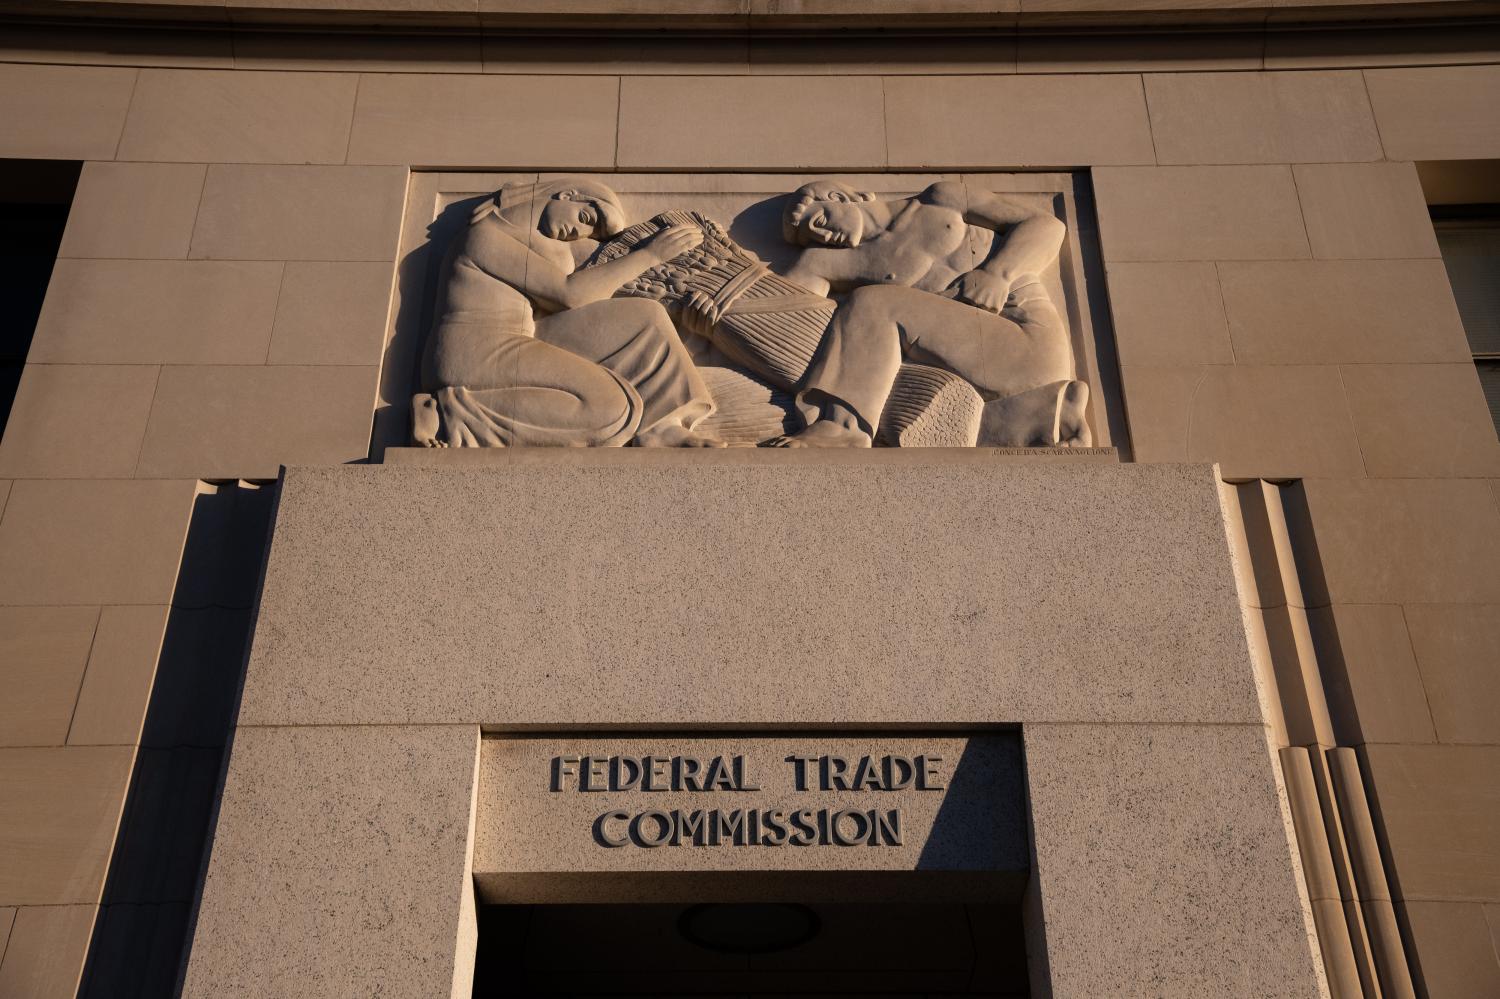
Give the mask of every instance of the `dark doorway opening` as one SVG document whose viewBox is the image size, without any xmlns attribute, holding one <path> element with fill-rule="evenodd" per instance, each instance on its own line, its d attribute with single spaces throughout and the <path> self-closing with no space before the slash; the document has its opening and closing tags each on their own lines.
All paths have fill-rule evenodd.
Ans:
<svg viewBox="0 0 1500 999">
<path fill-rule="evenodd" d="M 851 996 L 923 997 L 953 995 L 1016 999 L 1030 995 L 1021 907 L 1016 904 L 693 904 L 481 905 L 474 996 L 478 999 L 520 996 Z"/>
</svg>

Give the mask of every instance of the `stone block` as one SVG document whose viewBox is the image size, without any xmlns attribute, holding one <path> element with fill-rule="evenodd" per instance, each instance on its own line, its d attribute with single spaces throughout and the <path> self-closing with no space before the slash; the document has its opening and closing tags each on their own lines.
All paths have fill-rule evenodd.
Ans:
<svg viewBox="0 0 1500 999">
<path fill-rule="evenodd" d="M 15 483 L 0 529 L 0 605 L 165 603 L 170 599 L 195 488 L 193 481 L 88 481 L 30 480 Z"/>
<path fill-rule="evenodd" d="M 1500 514 L 1487 483 L 1480 480 L 1342 480 L 1314 478 L 1303 484 L 1320 574 L 1303 580 L 1313 603 L 1500 603 Z"/>
<path fill-rule="evenodd" d="M 1127 387 L 1129 403 L 1126 415 L 1130 430 L 1130 443 L 1134 460 L 1145 463 L 1184 461 L 1189 428 L 1190 403 L 1208 376 L 1206 365 L 1148 365 L 1122 369 L 1122 382 Z"/>
<path fill-rule="evenodd" d="M 138 21 L 126 32 L 113 27 L 95 28 L 78 19 L 64 26 L 28 25 L 19 21 L 9 24 L 4 37 L 0 39 L 0 62 L 116 66 L 122 64 L 190 67 L 229 68 L 235 63 L 230 32 L 207 30 L 155 30 Z M 138 5 L 131 13 L 143 10 Z"/>
<path fill-rule="evenodd" d="M 1036 869 L 1053 995 L 1062 996 L 1120 995 L 1161 997 L 1223 995 L 1319 996 L 1321 981 L 1310 909 L 1299 888 L 1288 805 L 1271 762 L 1265 731 L 1261 726 L 1168 727 L 1043 725 L 1024 727 Z M 1150 918 L 1120 918 L 1122 912 L 1151 914 Z"/>
<path fill-rule="evenodd" d="M 853 36 L 828 33 L 810 37 L 787 36 L 775 34 L 751 35 L 748 48 L 750 74 L 860 75 L 926 75 L 958 72 L 990 74 L 1014 73 L 1016 66 L 1016 39 L 977 32 L 968 36 L 924 36 L 910 34 Z M 736 73 L 744 70 L 730 63 L 717 71 Z"/>
<path fill-rule="evenodd" d="M 398 242 L 407 171 L 399 167 L 214 165 L 210 165 L 189 256 L 209 259 L 392 261 Z"/>
<path fill-rule="evenodd" d="M 1218 462 L 1225 477 L 1362 476 L 1364 468 L 1335 366 L 1198 365 L 1194 366 L 1133 366 L 1122 369 L 1133 445 L 1138 460 Z"/>
<path fill-rule="evenodd" d="M 1338 604 L 1307 610 L 1320 670 L 1340 745 L 1357 746 L 1367 742 L 1430 743 L 1437 740 L 1423 676 L 1413 652 L 1401 606 L 1386 604 Z"/>
<path fill-rule="evenodd" d="M 319 34 L 312 31 L 257 31 L 241 24 L 234 33 L 234 64 L 237 69 L 308 71 L 316 69 L 349 72 L 478 72 L 482 69 L 481 57 L 482 39 L 476 34 L 455 34 L 355 33 Z"/>
<path fill-rule="evenodd" d="M 1108 267 L 1108 280 L 1115 335 L 1123 365 L 1226 364 L 1235 362 L 1235 351 L 1231 344 L 1217 271 L 1213 263 L 1116 263 Z"/>
<path fill-rule="evenodd" d="M 1475 746 L 1370 744 L 1363 748 L 1365 770 L 1390 863 L 1393 898 L 1399 901 L 1465 901 L 1493 903 L 1500 900 L 1500 856 L 1492 847 L 1500 838 L 1500 746 Z"/>
<path fill-rule="evenodd" d="M 142 606 L 111 606 L 102 608 L 68 737 L 69 745 L 137 745 L 150 698 L 169 607 L 146 605 Z"/>
<path fill-rule="evenodd" d="M 1437 260 L 1362 261 L 1226 262 L 1217 267 L 1235 358 L 1247 364 L 1405 363 L 1470 362 L 1470 351 L 1443 265 Z"/>
<path fill-rule="evenodd" d="M 9 940 L 0 963 L 0 995 L 41 999 L 74 999 L 82 973 L 98 906 L 88 905 L 25 906 L 17 909 Z"/>
<path fill-rule="evenodd" d="M 730 27 L 744 29 L 751 10 L 746 0 L 692 0 L 665 5 L 651 0 L 585 0 L 566 4 L 569 14 L 581 16 L 583 25 L 616 25 L 625 17 L 637 29 L 671 27 L 677 30 Z M 519 8 L 513 0 L 477 0 L 480 23 L 490 29 L 558 23 L 552 18 L 558 8 L 547 5 L 531 5 Z"/>
<path fill-rule="evenodd" d="M 1500 88 L 1500 65 L 1479 66 L 1421 67 L 1366 70 L 1365 77 L 1386 154 L 1393 159 L 1414 160 L 1479 159 L 1500 157 L 1500 105 L 1491 98 Z"/>
<path fill-rule="evenodd" d="M 610 169 L 615 161 L 617 115 L 620 110 L 619 80 L 603 76 L 435 75 L 403 73 L 363 75 L 347 154 L 349 163 L 484 167 L 496 164 L 564 165 L 577 169 Z M 664 139 L 661 128 L 652 133 Z"/>
<path fill-rule="evenodd" d="M 1299 164 L 1293 168 L 1313 255 L 1322 258 L 1432 258 L 1440 256 L 1416 168 L 1412 163 L 1371 163 L 1367 164 Z"/>
<path fill-rule="evenodd" d="M 6 842 L 6 852 L 0 863 L 0 902 L 17 906 L 38 905 L 98 904 L 128 783 L 134 752 L 132 747 L 0 748 L 0 798 L 7 806 L 0 810 L 0 841 Z"/>
<path fill-rule="evenodd" d="M 113 160 L 138 72 L 132 68 L 85 67 L 0 64 L 0 121 L 7 123 L 0 135 L 0 156 L 15 158 L 98 160 Z"/>
<path fill-rule="evenodd" d="M 1492 996 L 1500 994 L 1500 960 L 1497 956 L 1496 935 L 1486 914 L 1487 905 L 1461 902 L 1406 901 L 1399 909 L 1415 950 L 1416 975 L 1422 983 L 1422 994 L 1437 999 Z"/>
<path fill-rule="evenodd" d="M 241 728 L 236 736 L 182 995 L 189 997 L 219 996 L 231 992 L 267 995 L 334 996 L 380 992 L 437 999 L 464 994 L 458 982 L 462 897 L 471 891 L 468 869 L 479 731 L 472 726 L 439 727 L 315 728 Z"/>
<path fill-rule="evenodd" d="M 810 25 L 848 24 L 850 19 L 863 19 L 871 13 L 870 8 L 860 0 L 799 0 L 791 4 L 778 0 L 749 0 L 737 4 L 738 9 L 749 14 L 752 26 L 797 24 Z M 935 8 L 931 3 L 894 1 L 881 12 L 893 16 L 898 24 L 934 9 L 946 14 L 959 13 L 984 13 L 996 18 L 995 23 L 1011 24 L 1014 19 L 1004 16 L 1020 11 L 1020 0 L 959 0 L 955 3 L 945 3 Z M 731 4 L 718 0 L 716 4 L 732 9 Z"/>
<path fill-rule="evenodd" d="M 0 450 L 0 474 L 22 478 L 81 478 L 130 477 L 134 472 L 159 371 L 158 367 L 129 365 L 29 364 L 24 369 Z M 87 432 L 59 433 L 63 427 L 87 428 Z"/>
<path fill-rule="evenodd" d="M 1122 3 L 1117 0 L 1021 0 L 1022 13 L 1028 26 L 1059 26 L 1139 24 L 1167 24 L 1180 23 L 1182 17 L 1190 12 L 1195 24 L 1243 23 L 1247 16 L 1258 24 L 1264 19 L 1264 8 L 1271 6 L 1263 0 L 1126 0 Z"/>
<path fill-rule="evenodd" d="M 1375 477 L 1437 477 L 1500 476 L 1500 443 L 1473 363 L 1406 365 L 1346 365 L 1340 371 L 1367 473 Z"/>
<path fill-rule="evenodd" d="M 1261 68 L 1262 39 L 1250 33 L 1160 34 L 1068 34 L 1022 33 L 1017 41 L 1017 70 L 1022 73 L 1111 73 L 1257 70 Z"/>
<path fill-rule="evenodd" d="M 1381 147 L 1361 74 L 1356 71 L 1280 73 L 1179 73 L 1146 75 L 1144 79 L 1157 158 L 1161 164 L 1226 164 L 1365 161 L 1382 159 Z"/>
<path fill-rule="evenodd" d="M 1240 260 L 1245 259 L 1298 259 L 1310 256 L 1297 191 L 1288 166 L 1101 167 L 1092 171 L 1106 261 Z"/>
<path fill-rule="evenodd" d="M 275 261 L 58 260 L 29 357 L 34 363 L 99 364 L 265 364 L 283 266 Z"/>
<path fill-rule="evenodd" d="M 1500 62 L 1500 35 L 1475 23 L 1455 27 L 1424 25 L 1420 31 L 1399 27 L 1378 28 L 1360 25 L 1353 30 L 1337 31 L 1272 31 L 1263 35 L 1265 68 L 1269 70 L 1335 67 L 1362 68 L 1411 65 L 1480 64 Z"/>
<path fill-rule="evenodd" d="M 69 607 L 0 607 L 0 683 L 6 694 L 0 701 L 0 746 L 59 746 L 65 742 L 99 613 L 97 606 Z"/>
<path fill-rule="evenodd" d="M 63 257 L 145 258 L 186 258 L 207 167 L 200 164 L 86 162 L 82 168 L 58 256 Z"/>
<path fill-rule="evenodd" d="M 885 79 L 885 127 L 891 168 L 983 168 L 1001 164 L 1017 167 L 1063 167 L 1081 164 L 1149 164 L 1155 161 L 1146 107 L 1138 78 L 1127 75 L 1077 75 L 1009 76 L 900 76 Z"/>
<path fill-rule="evenodd" d="M 356 17 L 358 24 L 382 28 L 419 28 L 424 26 L 472 28 L 477 26 L 475 0 L 379 0 L 373 3 L 368 0 L 224 0 L 236 25 L 268 24 L 276 27 L 289 23 L 334 24 L 346 23 L 345 18 Z"/>
<path fill-rule="evenodd" d="M 1030 868 L 1021 744 L 1014 732 L 969 737 L 813 736 L 693 739 L 596 737 L 485 739 L 481 746 L 473 872 L 482 899 L 488 902 L 596 901 L 609 898 L 611 884 L 631 886 L 616 901 L 641 901 L 647 875 L 656 875 L 657 891 L 691 897 L 691 882 L 709 878 L 728 891 L 726 874 L 756 872 L 751 892 L 787 893 L 814 902 L 820 875 L 855 872 L 869 880 L 864 897 L 890 902 L 910 899 L 913 872 L 961 872 L 975 902 L 1002 893 L 1017 899 Z M 621 757 L 618 776 L 628 781 L 631 764 L 655 757 L 669 761 L 651 786 L 596 794 L 582 759 Z M 692 757 L 707 769 L 719 757 L 744 779 L 742 790 L 726 791 L 674 783 L 672 759 Z M 813 829 L 766 826 L 767 814 L 788 816 L 806 810 Z M 668 827 L 645 812 L 674 812 L 705 818 L 702 829 L 676 820 Z M 816 757 L 839 756 L 846 766 L 841 786 Z M 740 829 L 725 834 L 720 823 L 738 809 Z M 906 761 L 891 764 L 892 788 L 884 788 L 886 756 Z M 559 772 L 564 754 L 573 757 L 572 778 Z M 862 773 L 878 785 L 848 787 Z M 953 884 L 953 901 L 963 901 L 961 884 Z M 788 761 L 798 755 L 814 758 L 795 766 Z M 668 843 L 650 845 L 665 830 Z M 796 895 L 806 878 L 808 895 Z"/>
<path fill-rule="evenodd" d="M 751 43 L 745 36 L 699 36 L 689 46 L 674 37 L 615 33 L 597 36 L 575 34 L 564 36 L 488 33 L 483 38 L 484 72 L 501 74 L 698 75 L 746 75 L 749 70 L 748 53 Z"/>
<path fill-rule="evenodd" d="M 341 463 L 366 457 L 379 368 L 359 366 L 279 366 L 261 367 L 237 366 L 180 366 L 163 369 L 141 452 L 138 475 L 150 477 L 238 478 L 257 479 L 275 478 L 282 463 Z"/>
<path fill-rule="evenodd" d="M 1404 608 L 1412 645 L 1425 687 L 1439 739 L 1444 742 L 1500 744 L 1500 647 L 1500 608 L 1492 604 L 1415 604 Z"/>
<path fill-rule="evenodd" d="M 883 94 L 880 79 L 872 77 L 630 77 L 620 81 L 618 166 L 623 169 L 717 168 L 881 170 L 887 165 Z"/>
<path fill-rule="evenodd" d="M 294 73 L 221 70 L 144 69 L 140 73 L 120 144 L 120 158 L 136 160 L 237 163 L 338 163 L 344 161 L 359 76 L 349 73 Z"/>
<path fill-rule="evenodd" d="M 972 448 L 823 454 L 750 448 L 691 455 L 643 449 L 513 449 L 489 466 L 292 468 L 283 486 L 240 724 L 417 722 L 438 719 L 520 727 L 569 717 L 576 725 L 821 725 L 831 718 L 873 725 L 919 718 L 960 722 L 982 718 L 1259 721 L 1260 716 L 1214 477 L 1206 467 L 1014 462 Z M 463 565 L 462 605 L 511 608 L 505 615 L 467 615 L 463 629 L 450 626 L 455 591 L 448 583 L 412 584 L 411 566 Z M 815 544 L 819 563 L 839 566 L 834 583 L 800 569 Z M 349 614 L 349 608 L 381 608 L 400 590 L 402 613 Z M 1087 629 L 1067 608 L 1089 606 Z M 753 536 L 757 559 L 735 556 Z M 847 680 L 853 662 L 865 664 L 859 684 Z M 829 629 L 838 619 L 862 622 L 857 628 Z M 663 515 L 686 504 L 696 516 Z"/>
<path fill-rule="evenodd" d="M 393 278 L 392 266 L 384 263 L 288 262 L 282 280 L 267 363 L 278 364 L 376 365 L 381 364 Z"/>
</svg>

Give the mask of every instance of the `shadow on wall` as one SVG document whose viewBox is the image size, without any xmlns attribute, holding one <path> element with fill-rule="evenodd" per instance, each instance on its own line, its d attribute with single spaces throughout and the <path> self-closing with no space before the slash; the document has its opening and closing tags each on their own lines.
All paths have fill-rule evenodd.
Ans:
<svg viewBox="0 0 1500 999">
<path fill-rule="evenodd" d="M 370 461 L 382 461 L 385 448 L 406 445 L 410 439 L 410 397 L 420 389 L 422 352 L 426 335 L 432 323 L 435 304 L 432 289 L 436 289 L 443 260 L 454 238 L 462 232 L 474 210 L 486 199 L 486 195 L 460 200 L 444 208 L 426 228 L 427 238 L 397 263 L 397 273 L 400 307 L 382 360 L 380 397 L 382 401 L 374 416 Z"/>
<path fill-rule="evenodd" d="M 194 506 L 139 749 L 79 995 L 90 999 L 175 996 L 212 831 L 223 759 L 231 735 L 275 496 L 274 484 L 231 483 L 204 487 Z"/>
<path fill-rule="evenodd" d="M 66 161 L 0 159 L 0 430 L 4 429 L 18 388 L 63 235 L 82 163 Z"/>
<path fill-rule="evenodd" d="M 1018 733 L 1001 733 L 991 736 L 969 738 L 959 760 L 950 762 L 947 788 L 917 862 L 917 870 L 975 870 L 1008 872 L 1024 879 L 1031 866 L 1023 754 Z"/>
</svg>

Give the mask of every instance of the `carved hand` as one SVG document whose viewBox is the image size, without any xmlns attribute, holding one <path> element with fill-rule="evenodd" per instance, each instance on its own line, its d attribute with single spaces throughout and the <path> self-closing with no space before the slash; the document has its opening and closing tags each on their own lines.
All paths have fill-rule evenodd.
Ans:
<svg viewBox="0 0 1500 999">
<path fill-rule="evenodd" d="M 682 309 L 681 320 L 683 327 L 689 332 L 705 338 L 711 337 L 713 327 L 720 317 L 712 297 L 700 291 L 694 290 L 682 299 L 681 305 Z"/>
<path fill-rule="evenodd" d="M 957 293 L 959 299 L 991 312 L 998 313 L 1004 308 L 1009 296 L 1011 284 L 1009 280 L 983 270 L 976 269 L 963 274 L 950 285 Z"/>
<path fill-rule="evenodd" d="M 703 242 L 704 236 L 702 230 L 694 226 L 676 225 L 660 231 L 642 246 L 641 250 L 649 255 L 657 263 L 665 263 L 697 247 Z"/>
</svg>

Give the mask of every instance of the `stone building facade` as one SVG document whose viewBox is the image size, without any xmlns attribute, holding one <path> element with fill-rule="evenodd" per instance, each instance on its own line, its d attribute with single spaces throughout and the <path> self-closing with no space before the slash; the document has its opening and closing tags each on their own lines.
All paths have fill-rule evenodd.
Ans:
<svg viewBox="0 0 1500 999">
<path fill-rule="evenodd" d="M 5 358 L 14 386 L 0 467 L 0 996 L 679 994 L 1475 997 L 1500 995 L 1500 454 L 1493 414 L 1500 340 L 1500 5 L 1484 0 L 782 0 L 16 0 L 0 10 L 0 208 L 7 229 Z M 497 444 L 791 443 L 834 423 L 871 447 L 541 448 Z M 459 357 L 468 329 L 520 353 Z M 779 810 L 806 803 L 805 835 Z"/>
</svg>

